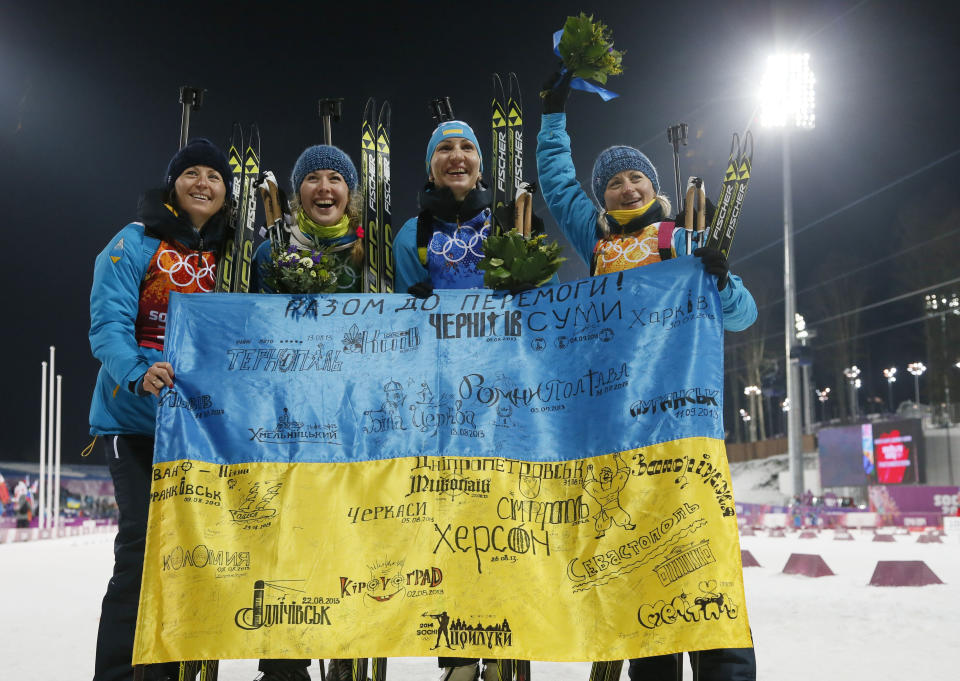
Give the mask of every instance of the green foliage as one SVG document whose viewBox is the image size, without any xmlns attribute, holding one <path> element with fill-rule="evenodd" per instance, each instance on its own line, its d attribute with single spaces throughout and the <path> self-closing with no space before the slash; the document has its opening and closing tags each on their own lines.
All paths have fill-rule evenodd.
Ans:
<svg viewBox="0 0 960 681">
<path fill-rule="evenodd" d="M 529 240 L 525 239 L 515 229 L 501 236 L 490 236 L 483 242 L 484 257 L 478 264 L 478 268 L 484 271 L 484 284 L 489 288 L 499 290 L 520 290 L 545 285 L 558 270 L 565 258 L 559 256 L 561 249 L 558 243 L 545 244 L 545 235 L 540 235 Z"/>
<path fill-rule="evenodd" d="M 575 76 L 594 80 L 604 85 L 610 75 L 617 75 L 623 72 L 622 61 L 623 52 L 614 49 L 610 29 L 600 21 L 594 21 L 593 16 L 582 13 L 578 16 L 567 17 L 558 49 L 566 67 Z"/>
</svg>

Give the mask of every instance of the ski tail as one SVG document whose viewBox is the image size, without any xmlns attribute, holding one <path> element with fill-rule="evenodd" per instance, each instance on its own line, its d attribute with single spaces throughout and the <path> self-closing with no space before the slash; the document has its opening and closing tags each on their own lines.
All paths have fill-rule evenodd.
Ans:
<svg viewBox="0 0 960 681">
<path fill-rule="evenodd" d="M 390 131 L 391 109 L 389 103 L 385 101 L 382 105 L 377 124 L 376 155 L 377 219 L 377 230 L 380 247 L 377 277 L 379 282 L 377 293 L 394 293 L 394 275 L 393 230 L 391 220 L 390 152 Z"/>
<path fill-rule="evenodd" d="M 353 659 L 351 666 L 351 675 L 352 681 L 368 681 L 367 676 L 367 658 L 360 658 L 358 659 Z"/>
<path fill-rule="evenodd" d="M 386 681 L 387 658 L 371 658 L 371 677 L 372 681 Z"/>
<path fill-rule="evenodd" d="M 491 118 L 492 152 L 490 161 L 491 167 L 491 179 L 492 197 L 491 206 L 494 211 L 509 202 L 507 198 L 508 194 L 507 177 L 508 133 L 506 111 L 506 104 L 503 84 L 498 74 L 492 74 L 493 92 L 491 103 Z"/>
<path fill-rule="evenodd" d="M 508 145 L 508 192 L 506 202 L 508 204 L 512 203 L 523 186 L 523 137 L 522 133 L 523 115 L 522 95 L 516 73 L 511 72 L 508 76 L 508 82 L 509 94 L 507 104 Z"/>
<path fill-rule="evenodd" d="M 721 186 L 720 195 L 717 201 L 715 212 L 707 233 L 704 245 L 713 248 L 718 248 L 720 236 L 725 228 L 731 212 L 738 174 L 738 161 L 740 154 L 740 140 L 738 135 L 734 133 L 731 145 L 731 149 Z"/>
<path fill-rule="evenodd" d="M 364 231 L 365 258 L 363 272 L 363 292 L 369 293 L 379 291 L 379 282 L 380 244 L 376 230 L 377 225 L 376 154 L 376 135 L 375 102 L 372 98 L 367 100 L 364 110 L 361 133 L 361 194 L 362 200 L 361 221 Z"/>
<path fill-rule="evenodd" d="M 243 153 L 244 149 L 242 128 L 238 123 L 234 123 L 228 148 L 228 160 L 232 175 L 232 187 L 230 199 L 230 218 L 226 237 L 224 241 L 220 259 L 217 264 L 217 275 L 215 291 L 220 292 L 228 292 L 232 290 L 235 257 L 236 253 L 236 234 L 239 229 L 239 223 L 241 216 L 241 200 L 243 180 Z"/>
<path fill-rule="evenodd" d="M 607 661 L 593 662 L 589 679 L 591 681 L 619 681 L 622 669 L 623 660 L 614 660 L 612 661 Z"/>
</svg>

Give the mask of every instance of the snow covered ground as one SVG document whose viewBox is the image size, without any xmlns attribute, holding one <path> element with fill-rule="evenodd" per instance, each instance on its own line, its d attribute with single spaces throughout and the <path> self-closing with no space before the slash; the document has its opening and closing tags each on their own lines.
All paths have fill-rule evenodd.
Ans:
<svg viewBox="0 0 960 681">
<path fill-rule="evenodd" d="M 956 678 L 960 663 L 960 538 L 946 538 L 947 543 L 917 543 L 917 534 L 895 536 L 895 542 L 872 542 L 872 532 L 854 533 L 855 541 L 835 541 L 831 530 L 816 538 L 743 536 L 742 548 L 750 551 L 763 567 L 745 568 L 747 607 L 757 648 L 758 678 L 762 681 L 808 681 L 812 679 L 866 681 Z M 102 534 L 0 546 L 0 579 L 4 595 L 0 648 L 3 652 L 1 678 L 72 681 L 91 679 L 100 602 L 112 567 L 112 534 Z M 879 560 L 922 560 L 945 584 L 922 587 L 874 587 L 867 585 Z M 762 496 L 771 472 L 756 464 L 733 473 L 739 500 L 774 504 L 783 501 Z M 389 660 L 390 681 L 436 680 L 439 675 L 433 658 L 402 658 Z M 836 575 L 817 578 L 781 574 L 790 553 L 819 554 Z M 539 680 L 586 681 L 590 671 L 587 663 L 533 663 L 532 674 Z M 256 661 L 224 661 L 219 677 L 225 681 L 251 681 L 256 675 Z M 314 680 L 321 676 L 315 662 L 311 669 Z"/>
</svg>

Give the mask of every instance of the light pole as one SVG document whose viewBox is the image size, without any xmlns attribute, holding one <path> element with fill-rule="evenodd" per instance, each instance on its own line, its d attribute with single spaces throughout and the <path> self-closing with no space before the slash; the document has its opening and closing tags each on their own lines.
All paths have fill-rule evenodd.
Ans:
<svg viewBox="0 0 960 681">
<path fill-rule="evenodd" d="M 852 420 L 858 419 L 857 390 L 860 386 L 860 369 L 854 365 L 843 370 L 843 373 L 847 380 L 850 386 L 851 412 Z"/>
<path fill-rule="evenodd" d="M 914 377 L 915 389 L 915 403 L 919 408 L 919 377 L 926 371 L 926 367 L 921 361 L 908 364 L 907 368 L 908 372 Z"/>
<path fill-rule="evenodd" d="M 781 54 L 768 57 L 766 69 L 761 86 L 762 94 L 761 126 L 783 128 L 781 137 L 783 154 L 785 337 L 787 399 L 795 405 L 800 403 L 796 343 L 794 328 L 796 308 L 796 295 L 793 250 L 793 222 L 789 140 L 791 129 L 813 129 L 815 122 L 814 76 L 809 67 L 809 54 Z M 800 429 L 800 409 L 793 409 L 788 413 L 787 426 L 789 461 L 793 492 L 796 496 L 803 493 L 802 439 Z"/>
<path fill-rule="evenodd" d="M 803 420 L 804 432 L 808 434 L 813 433 L 814 412 L 810 376 L 812 364 L 808 347 L 809 341 L 816 337 L 817 331 L 807 328 L 804 316 L 796 312 L 794 325 L 796 338 L 801 347 L 799 362 L 802 374 L 802 394 Z"/>
<path fill-rule="evenodd" d="M 744 388 L 744 393 L 750 400 L 750 408 L 755 414 L 757 411 L 757 399 L 761 393 L 761 389 L 755 385 L 749 385 Z M 750 441 L 754 443 L 757 439 L 757 433 L 756 422 L 751 419 L 747 413 L 747 418 L 744 419 L 745 422 L 749 421 Z"/>
<path fill-rule="evenodd" d="M 893 413 L 894 411 L 892 390 L 892 386 L 896 379 L 897 367 L 883 368 L 883 374 L 888 383 L 888 393 L 890 412 Z"/>
<path fill-rule="evenodd" d="M 942 356 L 944 370 L 942 373 L 944 386 L 945 423 L 951 423 L 952 411 L 950 395 L 950 382 L 946 369 L 949 364 L 947 346 L 947 324 L 946 317 L 947 313 L 956 315 L 960 314 L 960 298 L 955 292 L 949 295 L 929 294 L 925 296 L 925 309 L 928 317 L 939 316 L 940 321 Z"/>
<path fill-rule="evenodd" d="M 829 399 L 829 394 L 832 389 L 828 386 L 823 389 L 816 389 L 816 393 L 818 400 L 821 404 L 821 417 L 822 421 L 826 422 L 826 404 Z"/>
</svg>

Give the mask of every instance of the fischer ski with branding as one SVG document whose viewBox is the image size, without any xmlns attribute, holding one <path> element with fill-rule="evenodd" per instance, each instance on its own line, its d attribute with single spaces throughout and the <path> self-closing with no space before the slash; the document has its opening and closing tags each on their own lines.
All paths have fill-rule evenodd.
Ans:
<svg viewBox="0 0 960 681">
<path fill-rule="evenodd" d="M 734 134 L 729 159 L 715 213 L 708 232 L 704 246 L 718 249 L 724 257 L 729 257 L 729 253 L 742 209 L 744 197 L 748 186 L 752 170 L 752 159 L 754 147 L 752 133 L 748 131 L 744 137 L 742 147 L 738 135 Z"/>
<path fill-rule="evenodd" d="M 377 203 L 376 216 L 379 245 L 378 261 L 377 265 L 378 293 L 394 293 L 394 283 L 393 230 L 391 220 L 390 140 L 390 127 L 391 111 L 389 102 L 384 101 L 381 107 L 377 124 L 376 151 L 376 191 Z"/>
<path fill-rule="evenodd" d="M 491 129 L 492 143 L 491 166 L 491 186 L 492 196 L 491 207 L 494 212 L 503 205 L 509 204 L 511 200 L 512 187 L 508 181 L 508 151 L 509 147 L 508 126 L 506 111 L 507 104 L 502 81 L 498 74 L 492 74 L 493 92 L 491 102 Z"/>
<path fill-rule="evenodd" d="M 230 218 L 227 236 L 224 242 L 221 256 L 217 264 L 216 292 L 228 292 L 232 291 L 236 246 L 236 235 L 239 231 L 239 224 L 241 217 L 241 200 L 243 180 L 243 152 L 244 148 L 242 129 L 239 124 L 234 123 L 228 150 L 228 160 L 232 173 L 232 181 Z"/>
<path fill-rule="evenodd" d="M 511 72 L 508 76 L 507 114 L 508 144 L 507 156 L 509 165 L 508 176 L 509 184 L 512 185 L 507 203 L 513 202 L 524 185 L 523 176 L 523 140 L 522 127 L 523 123 L 522 100 L 518 79 L 515 73 Z"/>
<path fill-rule="evenodd" d="M 361 152 L 360 187 L 362 199 L 361 222 L 364 232 L 364 243 L 365 257 L 363 271 L 363 293 L 378 293 L 380 285 L 378 264 L 381 257 L 381 243 L 377 229 L 378 218 L 377 213 L 377 172 L 375 101 L 371 98 L 366 101 L 361 127 Z"/>
</svg>

